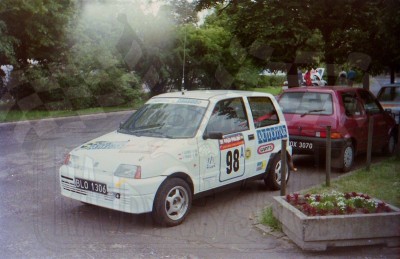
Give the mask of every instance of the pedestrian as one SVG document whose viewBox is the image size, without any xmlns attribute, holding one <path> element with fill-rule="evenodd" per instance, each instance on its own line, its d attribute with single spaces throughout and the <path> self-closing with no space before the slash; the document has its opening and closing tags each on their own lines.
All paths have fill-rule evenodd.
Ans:
<svg viewBox="0 0 400 259">
<path fill-rule="evenodd" d="M 303 86 L 304 82 L 302 71 L 299 69 L 298 70 L 298 76 L 299 86 Z"/>
<path fill-rule="evenodd" d="M 339 74 L 339 85 L 343 85 L 342 86 L 346 85 L 347 81 L 346 83 L 347 79 L 347 73 L 344 69 L 343 67 L 342 70 Z"/>
<path fill-rule="evenodd" d="M 311 69 L 308 69 L 306 73 L 305 74 L 304 78 L 305 80 L 306 86 L 312 86 L 311 73 Z"/>
<path fill-rule="evenodd" d="M 356 73 L 354 69 L 350 69 L 348 73 L 347 74 L 347 78 L 348 86 L 352 87 L 354 83 L 354 81 L 356 77 Z"/>
</svg>

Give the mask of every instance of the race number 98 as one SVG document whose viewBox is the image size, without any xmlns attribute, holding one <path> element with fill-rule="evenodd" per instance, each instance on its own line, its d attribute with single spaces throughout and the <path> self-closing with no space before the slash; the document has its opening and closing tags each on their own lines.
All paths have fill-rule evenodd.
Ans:
<svg viewBox="0 0 400 259">
<path fill-rule="evenodd" d="M 231 174 L 233 172 L 231 171 L 236 172 L 239 170 L 240 166 L 240 162 L 239 158 L 240 156 L 239 151 L 238 149 L 234 149 L 232 153 L 232 150 L 228 151 L 226 155 L 226 172 L 227 174 Z"/>
</svg>

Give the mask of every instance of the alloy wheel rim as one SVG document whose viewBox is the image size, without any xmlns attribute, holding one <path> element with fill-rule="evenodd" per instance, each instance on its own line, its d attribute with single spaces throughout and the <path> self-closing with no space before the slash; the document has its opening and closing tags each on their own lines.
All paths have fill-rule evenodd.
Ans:
<svg viewBox="0 0 400 259">
<path fill-rule="evenodd" d="M 185 188 L 184 188 L 180 186 L 175 187 L 169 191 L 165 201 L 165 211 L 169 218 L 173 220 L 179 220 L 185 215 L 186 211 L 187 213 L 189 196 Z"/>
</svg>

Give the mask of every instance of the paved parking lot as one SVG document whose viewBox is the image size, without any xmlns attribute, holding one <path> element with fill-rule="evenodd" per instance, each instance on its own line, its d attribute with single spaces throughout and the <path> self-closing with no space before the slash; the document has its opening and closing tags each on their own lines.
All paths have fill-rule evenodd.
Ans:
<svg viewBox="0 0 400 259">
<path fill-rule="evenodd" d="M 279 195 L 279 191 L 272 192 L 266 189 L 262 181 L 249 183 L 245 188 L 236 187 L 195 201 L 193 208 L 187 219 L 182 225 L 172 228 L 160 228 L 154 225 L 149 214 L 133 215 L 87 205 L 61 197 L 58 180 L 58 169 L 62 163 L 64 156 L 71 148 L 112 130 L 128 116 L 127 112 L 51 120 L 0 125 L 0 198 L 0 242 L 2 258 L 108 258 L 112 257 L 125 258 L 315 258 L 329 257 L 368 258 L 398 258 L 400 249 L 381 246 L 337 248 L 318 253 L 304 252 L 286 238 L 268 234 L 255 227 L 259 213 L 272 202 L 272 196 Z M 311 157 L 297 157 L 295 162 L 300 171 L 292 174 L 288 187 L 288 192 L 295 192 L 325 181 L 324 167 L 323 163 L 316 163 Z M 362 165 L 364 158 L 357 159 L 357 167 Z M 340 173 L 334 172 L 332 177 L 338 177 Z"/>
</svg>

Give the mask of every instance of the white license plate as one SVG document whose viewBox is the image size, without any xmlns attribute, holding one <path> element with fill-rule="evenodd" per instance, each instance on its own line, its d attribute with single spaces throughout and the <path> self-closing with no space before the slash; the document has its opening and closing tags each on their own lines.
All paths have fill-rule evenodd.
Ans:
<svg viewBox="0 0 400 259">
<path fill-rule="evenodd" d="M 96 182 L 82 179 L 78 178 L 75 178 L 75 187 L 81 189 L 98 193 L 106 195 L 107 193 L 107 188 L 106 184 Z"/>
</svg>

